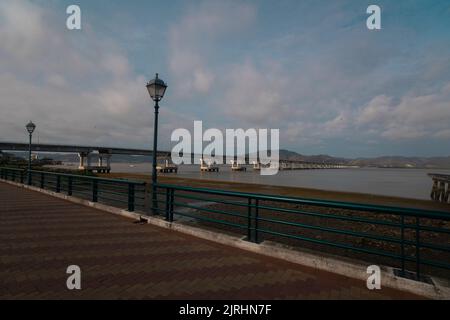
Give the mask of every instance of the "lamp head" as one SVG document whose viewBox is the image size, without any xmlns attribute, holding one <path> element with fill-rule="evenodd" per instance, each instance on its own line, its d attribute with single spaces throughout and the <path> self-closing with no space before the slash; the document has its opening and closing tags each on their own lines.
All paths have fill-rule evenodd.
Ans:
<svg viewBox="0 0 450 320">
<path fill-rule="evenodd" d="M 158 77 L 158 73 L 156 73 L 156 75 L 154 79 L 148 82 L 146 86 L 150 96 L 151 97 L 153 101 L 160 101 L 163 97 L 165 93 L 167 86 L 165 82 Z"/>
<path fill-rule="evenodd" d="M 26 126 L 26 128 L 30 135 L 31 134 L 34 132 L 34 131 L 36 127 L 36 126 L 31 120 Z"/>
</svg>

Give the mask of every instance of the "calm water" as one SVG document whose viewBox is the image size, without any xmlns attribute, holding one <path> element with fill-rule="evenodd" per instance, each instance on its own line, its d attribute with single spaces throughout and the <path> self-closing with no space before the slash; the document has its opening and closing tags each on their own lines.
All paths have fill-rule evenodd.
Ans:
<svg viewBox="0 0 450 320">
<path fill-rule="evenodd" d="M 222 166 L 219 173 L 200 172 L 198 166 L 180 166 L 177 177 L 191 178 L 240 182 L 283 186 L 311 188 L 324 190 L 343 191 L 402 197 L 429 200 L 432 182 L 426 173 L 435 173 L 450 174 L 450 170 L 426 169 L 391 169 L 369 168 L 339 169 L 281 171 L 275 176 L 263 176 L 249 168 L 247 172 L 231 172 L 230 166 Z M 112 170 L 116 172 L 129 172 L 151 174 L 151 164 L 134 164 L 132 168 L 129 164 L 118 163 L 112 163 Z"/>
</svg>

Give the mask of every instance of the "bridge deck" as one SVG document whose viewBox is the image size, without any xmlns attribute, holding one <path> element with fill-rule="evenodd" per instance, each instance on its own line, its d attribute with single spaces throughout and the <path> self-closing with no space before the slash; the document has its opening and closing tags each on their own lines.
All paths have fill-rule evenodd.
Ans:
<svg viewBox="0 0 450 320">
<path fill-rule="evenodd" d="M 27 298 L 93 298 L 204 299 L 342 298 L 419 298 L 412 295 L 386 288 L 379 291 L 369 291 L 363 282 L 231 248 L 150 225 L 141 225 L 124 218 L 0 182 L 0 299 Z M 82 273 L 82 289 L 73 291 L 66 290 L 66 267 L 74 264 L 80 266 Z"/>
</svg>

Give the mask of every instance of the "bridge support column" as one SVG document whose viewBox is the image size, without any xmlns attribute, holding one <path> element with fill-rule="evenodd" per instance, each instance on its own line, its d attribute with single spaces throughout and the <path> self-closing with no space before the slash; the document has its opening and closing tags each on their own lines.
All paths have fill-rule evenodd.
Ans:
<svg viewBox="0 0 450 320">
<path fill-rule="evenodd" d="M 82 170 L 88 169 L 90 167 L 91 163 L 91 157 L 90 153 L 86 152 L 80 152 L 78 155 L 80 159 L 79 165 L 79 169 Z"/>
<path fill-rule="evenodd" d="M 99 153 L 98 165 L 99 169 L 100 170 L 106 173 L 110 173 L 111 169 L 110 162 L 111 154 L 107 153 Z"/>
</svg>

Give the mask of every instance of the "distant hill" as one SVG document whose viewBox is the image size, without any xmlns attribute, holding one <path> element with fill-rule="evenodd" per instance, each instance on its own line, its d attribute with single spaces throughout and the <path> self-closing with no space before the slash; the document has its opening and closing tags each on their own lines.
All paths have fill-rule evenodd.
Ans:
<svg viewBox="0 0 450 320">
<path fill-rule="evenodd" d="M 450 168 L 450 157 L 412 157 L 390 156 L 383 156 L 385 157 L 369 158 L 359 158 L 348 162 L 352 165 L 362 166 L 387 167 L 393 167 L 416 168 Z"/>
<path fill-rule="evenodd" d="M 334 157 L 327 155 L 303 155 L 287 150 L 280 150 L 280 158 L 292 160 L 296 160 L 314 162 L 321 162 L 341 164 L 364 167 L 400 168 L 450 168 L 450 156 L 446 157 L 414 157 L 392 156 L 386 156 L 371 158 L 361 158 L 351 159 Z"/>
<path fill-rule="evenodd" d="M 352 160 L 350 159 L 343 158 L 328 156 L 330 155 L 303 155 L 292 151 L 281 149 L 279 152 L 280 159 L 295 160 L 299 161 L 314 162 L 320 163 L 325 162 L 325 163 L 342 164 L 348 164 L 348 162 Z"/>
</svg>

